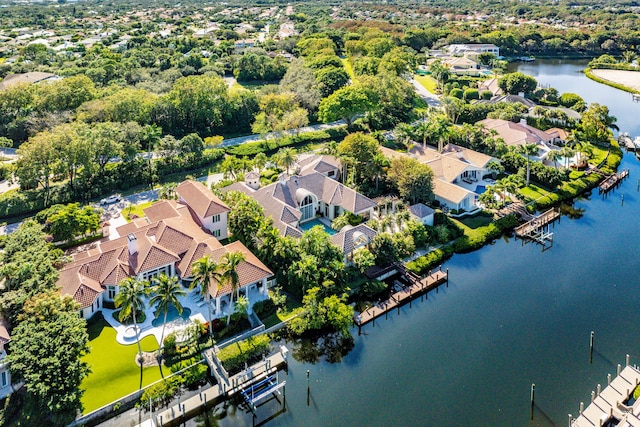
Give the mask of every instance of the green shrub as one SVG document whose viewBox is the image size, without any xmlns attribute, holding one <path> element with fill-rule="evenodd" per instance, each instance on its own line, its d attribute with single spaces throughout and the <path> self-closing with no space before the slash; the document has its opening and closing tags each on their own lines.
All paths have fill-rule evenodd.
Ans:
<svg viewBox="0 0 640 427">
<path fill-rule="evenodd" d="M 463 90 L 458 88 L 455 88 L 450 91 L 449 96 L 454 97 L 460 99 L 462 99 L 464 95 L 464 91 Z"/>
<path fill-rule="evenodd" d="M 175 397 L 178 393 L 182 384 L 184 383 L 184 379 L 180 376 L 173 376 L 163 381 L 156 384 L 145 389 L 140 399 L 139 406 L 143 406 L 148 404 L 151 399 L 153 406 L 161 405 L 165 405 Z"/>
<path fill-rule="evenodd" d="M 235 146 L 225 148 L 227 154 L 239 156 L 254 156 L 259 153 L 263 152 L 270 155 L 278 151 L 280 148 L 289 146 L 294 147 L 304 145 L 310 143 L 317 143 L 343 139 L 348 133 L 345 126 L 323 130 L 307 132 L 292 136 L 286 136 L 276 139 L 263 140 L 254 142 L 250 142 Z"/>
<path fill-rule="evenodd" d="M 244 367 L 245 362 L 249 363 L 253 359 L 260 358 L 268 352 L 270 347 L 270 340 L 268 336 L 264 335 L 259 335 L 232 344 L 224 348 L 218 353 L 218 357 L 227 371 L 231 373 L 239 370 Z"/>
<path fill-rule="evenodd" d="M 465 100 L 478 100 L 479 98 L 479 94 L 478 89 L 472 88 L 470 88 L 465 90 L 463 96 Z"/>
<path fill-rule="evenodd" d="M 260 301 L 256 302 L 253 306 L 253 310 L 259 318 L 263 319 L 275 313 L 276 311 L 276 306 L 274 302 L 270 299 Z"/>
<path fill-rule="evenodd" d="M 439 249 L 436 249 L 406 264 L 406 267 L 410 270 L 419 275 L 426 274 L 428 271 L 441 264 L 447 259 L 453 255 L 453 248 L 450 246 L 445 246 Z"/>
<path fill-rule="evenodd" d="M 182 377 L 184 378 L 184 382 L 185 386 L 191 387 L 203 384 L 207 376 L 208 370 L 207 364 L 200 363 L 193 366 L 182 373 Z"/>
<path fill-rule="evenodd" d="M 480 95 L 483 100 L 489 100 L 493 97 L 493 93 L 492 92 L 488 90 L 483 90 Z"/>
<path fill-rule="evenodd" d="M 163 351 L 165 355 L 172 355 L 176 353 L 176 337 L 175 333 L 171 333 L 165 337 L 163 343 Z"/>
</svg>

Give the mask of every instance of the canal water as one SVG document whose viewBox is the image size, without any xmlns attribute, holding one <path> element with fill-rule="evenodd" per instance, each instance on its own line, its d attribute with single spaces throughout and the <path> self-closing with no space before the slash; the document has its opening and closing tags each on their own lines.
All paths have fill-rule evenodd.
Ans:
<svg viewBox="0 0 640 427">
<path fill-rule="evenodd" d="M 450 286 L 429 294 L 428 300 L 416 302 L 365 328 L 360 336 L 355 329 L 353 348 L 337 363 L 313 357 L 335 344 L 331 341 L 314 348 L 292 344 L 286 390 L 286 407 L 273 399 L 258 408 L 256 419 L 243 406 L 223 405 L 190 421 L 188 425 L 242 426 L 263 424 L 282 426 L 405 426 L 422 425 L 445 426 L 567 426 L 569 413 L 577 414 L 580 400 L 587 404 L 598 383 L 606 384 L 607 372 L 615 375 L 617 363 L 624 364 L 625 354 L 630 354 L 632 363 L 640 363 L 640 291 L 636 256 L 640 254 L 640 195 L 638 191 L 640 164 L 632 154 L 625 155 L 621 167 L 630 169 L 630 178 L 605 199 L 595 193 L 574 203 L 576 219 L 565 216 L 554 226 L 554 247 L 542 253 L 541 247 L 505 237 L 478 251 L 454 257 L 444 265 L 450 270 Z M 577 92 L 588 102 L 607 104 L 622 130 L 640 136 L 640 104 L 632 102 L 630 94 L 590 81 L 580 73 L 585 63 L 553 61 L 519 65 L 520 70 L 563 92 Z M 530 420 L 530 384 L 536 383 L 534 419 Z M 590 364 L 589 339 L 591 330 L 595 332 L 595 350 Z M 309 395 L 306 377 L 306 370 L 310 370 Z"/>
</svg>

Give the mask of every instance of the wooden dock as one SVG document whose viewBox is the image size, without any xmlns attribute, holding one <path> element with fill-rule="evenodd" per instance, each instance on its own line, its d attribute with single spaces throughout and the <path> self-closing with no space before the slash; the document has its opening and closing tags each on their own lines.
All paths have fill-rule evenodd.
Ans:
<svg viewBox="0 0 640 427">
<path fill-rule="evenodd" d="M 400 291 L 393 294 L 385 301 L 381 302 L 359 314 L 354 317 L 354 322 L 356 326 L 360 327 L 395 308 L 398 308 L 408 302 L 420 295 L 440 286 L 443 283 L 448 283 L 448 271 L 438 270 L 423 278 L 418 278 L 415 280 L 410 280 L 411 284 Z"/>
<path fill-rule="evenodd" d="M 263 361 L 255 364 L 242 372 L 230 377 L 222 383 L 202 391 L 198 394 L 163 411 L 158 412 L 155 418 L 157 426 L 172 426 L 179 425 L 217 403 L 247 390 L 252 390 L 251 387 L 263 381 L 276 373 L 281 365 L 286 365 L 288 350 L 282 345 L 281 350 Z M 268 393 L 274 393 L 284 386 L 284 382 L 272 385 Z M 265 397 L 263 393 L 256 396 L 251 396 L 253 402 Z M 209 355 L 207 362 L 211 359 Z"/>
<path fill-rule="evenodd" d="M 546 245 L 548 242 L 553 243 L 553 233 L 549 231 L 549 226 L 561 217 L 560 213 L 554 209 L 549 209 L 549 210 L 533 218 L 515 229 L 516 236 L 523 239 L 528 239 L 541 244 Z"/>
<path fill-rule="evenodd" d="M 611 175 L 601 182 L 599 186 L 599 194 L 603 194 L 608 192 L 619 185 L 619 183 L 625 179 L 629 174 L 629 169 L 625 169 L 620 172 Z"/>
<path fill-rule="evenodd" d="M 615 418 L 618 426 L 625 426 L 640 427 L 640 399 L 635 402 L 632 406 L 628 406 L 623 402 L 626 402 L 640 382 L 640 370 L 633 366 L 628 365 L 621 371 L 621 365 L 618 365 L 618 375 L 612 380 L 609 374 L 607 378 L 607 385 L 601 392 L 601 385 L 597 384 L 597 390 L 591 392 L 591 401 L 588 407 L 584 409 L 584 405 L 581 401 L 578 417 L 574 419 L 569 413 L 569 425 L 572 427 L 596 427 L 607 425 L 609 421 Z"/>
<path fill-rule="evenodd" d="M 621 135 L 618 137 L 618 141 L 622 147 L 623 147 L 628 151 L 636 151 L 638 148 L 630 136 L 625 135 Z"/>
</svg>

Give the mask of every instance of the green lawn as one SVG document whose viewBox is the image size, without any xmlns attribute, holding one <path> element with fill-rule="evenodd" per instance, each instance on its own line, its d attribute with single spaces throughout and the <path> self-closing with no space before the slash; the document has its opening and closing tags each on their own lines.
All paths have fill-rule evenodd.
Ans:
<svg viewBox="0 0 640 427">
<path fill-rule="evenodd" d="M 350 59 L 348 58 L 341 58 L 341 60 L 345 69 L 349 76 L 352 80 L 355 80 L 355 76 Z"/>
<path fill-rule="evenodd" d="M 430 92 L 435 94 L 436 93 L 437 83 L 434 79 L 429 76 L 425 75 L 416 75 L 418 74 L 414 75 L 415 80 L 419 82 L 422 86 Z"/>
<path fill-rule="evenodd" d="M 266 328 L 269 328 L 277 324 L 285 321 L 291 318 L 296 315 L 303 310 L 302 305 L 298 302 L 291 298 L 292 297 L 287 296 L 285 308 L 274 314 L 264 319 L 263 322 Z"/>
<path fill-rule="evenodd" d="M 155 200 L 135 205 L 131 205 L 125 208 L 123 212 L 127 221 L 131 221 L 131 215 L 135 215 L 140 218 L 145 216 L 143 210 L 149 207 L 156 202 Z"/>
<path fill-rule="evenodd" d="M 493 222 L 493 215 L 486 213 L 481 213 L 472 217 L 464 217 L 459 219 L 458 221 L 463 224 L 467 227 L 471 229 L 476 229 L 480 227 L 485 226 Z"/>
<path fill-rule="evenodd" d="M 82 398 L 84 413 L 88 413 L 139 389 L 161 378 L 160 368 L 156 367 L 140 368 L 135 362 L 137 351 L 137 344 L 121 345 L 116 342 L 116 332 L 104 319 L 101 314 L 97 314 L 95 319 L 88 326 L 90 353 L 82 359 L 90 365 L 91 372 L 81 385 L 82 389 L 86 390 Z M 141 340 L 142 351 L 153 351 L 158 349 L 158 343 L 152 335 Z"/>
</svg>

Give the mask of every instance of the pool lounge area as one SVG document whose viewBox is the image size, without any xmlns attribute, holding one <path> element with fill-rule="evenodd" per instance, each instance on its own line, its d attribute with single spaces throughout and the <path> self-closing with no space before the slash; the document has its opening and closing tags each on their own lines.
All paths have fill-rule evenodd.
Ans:
<svg viewBox="0 0 640 427">
<path fill-rule="evenodd" d="M 303 223 L 299 224 L 299 228 L 304 231 L 308 231 L 309 230 L 315 226 L 321 226 L 326 233 L 330 235 L 333 235 L 337 233 L 337 231 L 332 229 L 332 228 L 318 218 L 315 218 L 310 220 Z"/>
</svg>

